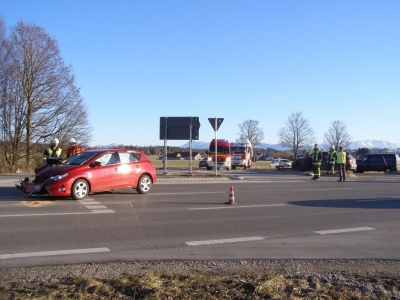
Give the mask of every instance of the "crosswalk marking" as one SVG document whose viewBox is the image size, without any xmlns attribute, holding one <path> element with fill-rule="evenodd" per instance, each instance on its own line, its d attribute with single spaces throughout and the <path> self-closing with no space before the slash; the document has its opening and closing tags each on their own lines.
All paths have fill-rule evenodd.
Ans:
<svg viewBox="0 0 400 300">
<path fill-rule="evenodd" d="M 114 213 L 116 212 L 112 210 L 103 205 L 99 202 L 94 200 L 94 199 L 86 197 L 85 199 L 79 200 L 78 201 L 79 203 L 83 205 L 94 213 Z"/>
</svg>

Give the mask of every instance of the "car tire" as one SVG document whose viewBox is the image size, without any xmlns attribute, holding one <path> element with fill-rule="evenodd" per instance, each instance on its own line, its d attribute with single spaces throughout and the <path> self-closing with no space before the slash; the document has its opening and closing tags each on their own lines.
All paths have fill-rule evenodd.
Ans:
<svg viewBox="0 0 400 300">
<path fill-rule="evenodd" d="M 387 168 L 383 171 L 386 173 L 390 173 L 391 171 L 391 169 L 389 168 Z"/>
<path fill-rule="evenodd" d="M 357 168 L 356 171 L 358 173 L 364 173 L 364 171 L 360 170 Z"/>
<path fill-rule="evenodd" d="M 87 181 L 83 179 L 77 179 L 72 186 L 71 193 L 72 198 L 75 200 L 80 200 L 86 197 L 89 193 L 89 185 Z"/>
<path fill-rule="evenodd" d="M 208 167 L 207 165 L 207 170 L 212 170 L 212 167 Z"/>
<path fill-rule="evenodd" d="M 138 193 L 143 194 L 145 194 L 149 192 L 151 188 L 152 184 L 152 182 L 151 178 L 147 175 L 142 175 L 139 179 L 138 184 L 136 189 Z"/>
</svg>

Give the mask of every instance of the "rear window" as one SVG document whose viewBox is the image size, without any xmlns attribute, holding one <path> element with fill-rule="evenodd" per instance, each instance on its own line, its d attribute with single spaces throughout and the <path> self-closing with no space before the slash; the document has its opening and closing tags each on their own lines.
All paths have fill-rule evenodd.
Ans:
<svg viewBox="0 0 400 300">
<path fill-rule="evenodd" d="M 387 163 L 394 164 L 396 162 L 395 157 L 393 154 L 387 154 L 389 155 L 384 155 L 384 157 Z"/>
</svg>

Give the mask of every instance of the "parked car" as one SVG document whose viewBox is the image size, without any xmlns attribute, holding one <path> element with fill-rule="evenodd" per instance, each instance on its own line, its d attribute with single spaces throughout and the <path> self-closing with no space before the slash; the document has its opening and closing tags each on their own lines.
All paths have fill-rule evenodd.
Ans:
<svg viewBox="0 0 400 300">
<path fill-rule="evenodd" d="M 199 161 L 199 165 L 200 169 L 202 167 L 207 167 L 208 166 L 207 159 L 208 158 L 204 158 L 200 160 Z"/>
<path fill-rule="evenodd" d="M 271 164 L 271 168 L 277 168 L 279 170 L 287 168 L 292 168 L 291 161 L 287 160 L 289 159 L 284 159 L 278 158 L 280 159 L 274 159 Z"/>
<path fill-rule="evenodd" d="M 391 172 L 395 172 L 399 170 L 400 162 L 400 158 L 398 154 L 388 153 L 384 154 L 363 154 L 356 160 L 357 168 L 356 167 L 357 172 L 362 173 L 365 171 L 382 171 L 387 173 Z"/>
<path fill-rule="evenodd" d="M 290 160 L 286 159 L 281 159 L 279 163 L 278 164 L 277 166 L 276 164 L 276 169 L 280 170 L 285 169 L 291 169 L 292 167 L 292 162 Z"/>
<path fill-rule="evenodd" d="M 305 157 L 300 157 L 293 161 L 292 165 L 292 169 L 304 171 L 310 171 L 313 169 L 312 164 L 312 160 L 311 156 L 303 156 Z M 357 168 L 356 159 L 348 152 L 346 152 L 346 170 L 355 172 Z M 326 170 L 327 168 L 327 152 L 322 151 L 322 155 L 321 170 Z M 336 165 L 335 168 L 336 170 Z"/>
<path fill-rule="evenodd" d="M 144 194 L 149 192 L 152 186 L 156 181 L 156 171 L 152 163 L 143 152 L 138 150 L 112 149 L 96 149 L 86 151 L 71 157 L 61 164 L 47 167 L 39 171 L 32 182 L 26 181 L 19 188 L 26 194 L 33 196 L 70 197 L 76 200 L 84 199 L 88 194 L 99 192 L 131 188 L 136 189 L 138 193 Z"/>
</svg>

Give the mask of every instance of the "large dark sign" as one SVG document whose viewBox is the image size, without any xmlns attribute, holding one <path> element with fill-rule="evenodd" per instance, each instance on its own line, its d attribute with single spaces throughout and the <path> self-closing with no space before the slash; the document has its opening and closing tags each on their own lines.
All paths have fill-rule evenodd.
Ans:
<svg viewBox="0 0 400 300">
<path fill-rule="evenodd" d="M 199 117 L 160 117 L 160 140 L 199 140 L 199 130 L 200 126 Z"/>
</svg>

